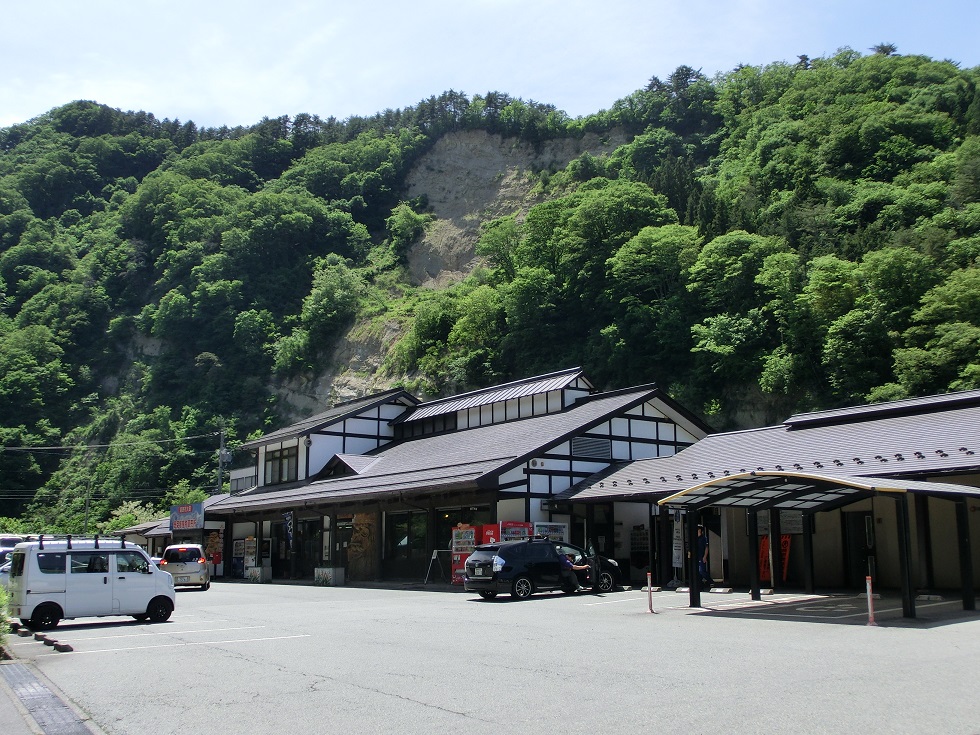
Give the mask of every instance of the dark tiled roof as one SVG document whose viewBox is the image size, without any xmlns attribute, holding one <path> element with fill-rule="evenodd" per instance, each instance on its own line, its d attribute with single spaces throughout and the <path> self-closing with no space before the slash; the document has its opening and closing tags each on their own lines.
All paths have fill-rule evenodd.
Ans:
<svg viewBox="0 0 980 735">
<path fill-rule="evenodd" d="M 580 401 L 563 412 L 409 440 L 385 447 L 367 456 L 373 463 L 359 468 L 359 474 L 285 486 L 259 487 L 231 497 L 214 507 L 212 511 L 221 512 L 235 508 L 284 507 L 304 502 L 325 502 L 342 498 L 428 490 L 434 487 L 476 487 L 492 482 L 494 477 L 527 459 L 650 398 L 659 397 L 672 409 L 673 404 L 653 385 L 620 391 L 593 395 Z"/>
<path fill-rule="evenodd" d="M 591 499 L 651 495 L 666 496 L 719 477 L 755 471 L 807 472 L 835 476 L 896 477 L 919 478 L 980 471 L 980 405 L 971 396 L 952 394 L 943 401 L 935 397 L 918 400 L 923 412 L 914 412 L 915 400 L 903 401 L 890 412 L 886 403 L 873 410 L 853 409 L 864 420 L 822 421 L 797 421 L 767 428 L 711 435 L 671 457 L 643 460 L 615 467 L 586 480 L 562 495 L 579 499 Z"/>
<path fill-rule="evenodd" d="M 399 418 L 397 422 L 409 422 L 503 401 L 564 389 L 576 380 L 583 377 L 583 370 L 577 367 L 553 373 L 494 386 L 479 390 L 422 403 L 412 411 Z"/>
<path fill-rule="evenodd" d="M 268 444 L 312 433 L 323 427 L 360 413 L 375 406 L 391 402 L 396 399 L 403 399 L 408 404 L 417 404 L 419 400 L 403 389 L 393 389 L 336 405 L 325 411 L 298 422 L 269 433 L 257 439 L 245 442 L 239 445 L 238 449 L 251 449 Z"/>
</svg>

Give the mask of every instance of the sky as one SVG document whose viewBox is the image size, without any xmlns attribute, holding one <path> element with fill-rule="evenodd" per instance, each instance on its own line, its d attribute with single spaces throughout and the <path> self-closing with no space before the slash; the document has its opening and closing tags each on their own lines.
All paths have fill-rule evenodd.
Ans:
<svg viewBox="0 0 980 735">
<path fill-rule="evenodd" d="M 957 61 L 963 69 L 980 65 L 980 0 L 702 0 L 696 3 L 679 0 L 420 0 L 411 3 L 386 0 L 169 0 L 32 0 L 6 3 L 0 25 L 0 128 L 24 122 L 72 100 L 89 99 L 122 110 L 140 110 L 204 127 L 250 125 L 264 118 L 305 113 L 340 119 L 407 107 L 451 89 L 471 97 L 491 91 L 553 105 L 575 118 L 597 112 L 646 85 L 652 76 L 664 78 L 680 65 L 689 65 L 710 77 L 738 66 L 830 56 L 844 46 L 866 54 L 877 43 L 891 43 L 901 52 Z"/>
</svg>

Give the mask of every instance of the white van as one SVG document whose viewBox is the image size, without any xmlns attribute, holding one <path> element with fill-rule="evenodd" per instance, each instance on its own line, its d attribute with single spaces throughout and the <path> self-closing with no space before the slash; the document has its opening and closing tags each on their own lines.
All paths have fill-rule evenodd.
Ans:
<svg viewBox="0 0 980 735">
<path fill-rule="evenodd" d="M 129 615 L 136 619 L 163 622 L 169 619 L 176 603 L 172 575 L 157 568 L 141 548 L 125 543 L 125 539 L 71 538 L 46 539 L 42 536 L 36 541 L 24 542 L 14 546 L 9 583 L 9 613 L 34 630 L 46 630 L 55 627 L 60 620 L 91 616 Z"/>
</svg>

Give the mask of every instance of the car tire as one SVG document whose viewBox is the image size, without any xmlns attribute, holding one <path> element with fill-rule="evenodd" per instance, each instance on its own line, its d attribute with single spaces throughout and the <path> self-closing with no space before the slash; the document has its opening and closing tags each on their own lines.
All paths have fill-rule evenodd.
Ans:
<svg viewBox="0 0 980 735">
<path fill-rule="evenodd" d="M 169 599 L 161 597 L 152 599 L 148 606 L 146 615 L 151 622 L 156 623 L 161 623 L 167 621 L 170 617 L 173 610 L 173 607 Z"/>
<path fill-rule="evenodd" d="M 485 600 L 489 600 L 493 599 L 498 595 L 497 591 L 487 590 L 481 590 L 478 594 Z"/>
<path fill-rule="evenodd" d="M 41 605 L 35 609 L 30 620 L 30 627 L 36 631 L 50 630 L 56 627 L 61 619 L 61 611 L 58 606 L 51 603 L 47 603 Z"/>
<path fill-rule="evenodd" d="M 209 590 L 210 586 L 210 581 L 209 581 L 202 585 L 201 586 L 201 591 L 205 591 Z"/>
<path fill-rule="evenodd" d="M 137 615 L 132 615 L 132 616 L 136 621 L 140 622 L 144 622 L 148 619 L 148 615 L 144 614 L 139 614 Z"/>
<path fill-rule="evenodd" d="M 603 593 L 611 592 L 615 588 L 616 584 L 614 575 L 610 572 L 601 569 L 598 576 L 598 583 L 596 586 L 596 591 Z"/>
<path fill-rule="evenodd" d="M 513 581 L 511 595 L 515 598 L 521 600 L 529 598 L 534 592 L 534 585 L 532 580 L 526 576 L 520 576 Z"/>
</svg>

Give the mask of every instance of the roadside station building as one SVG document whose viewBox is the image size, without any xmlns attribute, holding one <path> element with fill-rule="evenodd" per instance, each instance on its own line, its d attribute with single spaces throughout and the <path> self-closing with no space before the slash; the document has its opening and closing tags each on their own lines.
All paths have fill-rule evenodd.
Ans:
<svg viewBox="0 0 980 735">
<path fill-rule="evenodd" d="M 579 367 L 423 403 L 404 390 L 391 390 L 349 402 L 241 445 L 254 453 L 254 465 L 237 476 L 253 478 L 208 508 L 207 521 L 225 521 L 226 553 L 236 574 L 254 579 L 314 579 L 326 583 L 427 578 L 458 524 L 478 525 L 512 521 L 567 524 L 568 540 L 583 546 L 590 540 L 599 553 L 618 560 L 626 582 L 644 582 L 648 569 L 658 585 L 692 584 L 692 605 L 701 594 L 690 568 L 698 523 L 708 530 L 712 578 L 728 585 L 748 586 L 756 596 L 761 587 L 863 590 L 869 575 L 875 586 L 902 589 L 906 613 L 913 615 L 916 591 L 958 588 L 971 602 L 980 556 L 970 541 L 980 523 L 980 390 L 797 415 L 774 427 L 717 434 L 652 384 L 599 393 Z"/>
<path fill-rule="evenodd" d="M 601 502 L 578 505 L 555 501 L 559 494 L 614 464 L 674 454 L 704 438 L 710 428 L 653 385 L 599 393 L 580 368 L 575 368 L 424 403 L 402 390 L 392 390 L 349 402 L 242 445 L 255 453 L 254 485 L 208 507 L 207 519 L 226 521 L 226 550 L 234 569 L 253 579 L 317 579 L 326 583 L 425 578 L 435 560 L 446 570 L 437 552 L 448 549 L 453 530 L 460 524 L 484 525 L 505 521 L 565 523 L 572 544 L 591 539 L 600 553 L 626 563 L 639 559 L 641 575 L 649 556 L 631 557 L 631 538 L 622 530 L 649 526 L 648 504 Z"/>
</svg>

